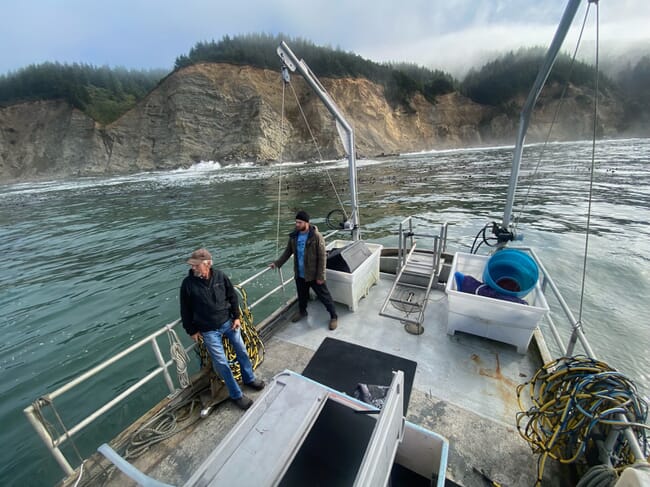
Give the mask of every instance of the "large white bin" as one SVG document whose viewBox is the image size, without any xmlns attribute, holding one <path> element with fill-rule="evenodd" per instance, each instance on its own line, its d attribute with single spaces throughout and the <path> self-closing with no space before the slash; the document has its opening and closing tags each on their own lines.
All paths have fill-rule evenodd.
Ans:
<svg viewBox="0 0 650 487">
<path fill-rule="evenodd" d="M 449 309 L 448 316 L 447 333 L 453 335 L 456 331 L 460 331 L 492 339 L 513 345 L 517 348 L 517 352 L 522 354 L 526 352 L 534 331 L 540 321 L 549 311 L 548 305 L 538 282 L 533 290 L 524 299 L 530 304 L 526 305 L 462 292 L 457 289 L 454 275 L 457 271 L 482 281 L 483 271 L 489 257 L 485 256 L 463 253 L 456 253 L 454 257 L 446 287 Z"/>
<path fill-rule="evenodd" d="M 360 299 L 368 294 L 369 290 L 379 279 L 379 270 L 382 245 L 364 242 L 371 252 L 370 256 L 351 273 L 342 272 L 330 269 L 326 269 L 326 275 L 327 285 L 334 301 L 340 303 L 348 305 L 350 311 L 356 311 Z M 330 250 L 344 247 L 352 242 L 344 240 L 335 240 L 327 244 L 326 248 Z"/>
</svg>

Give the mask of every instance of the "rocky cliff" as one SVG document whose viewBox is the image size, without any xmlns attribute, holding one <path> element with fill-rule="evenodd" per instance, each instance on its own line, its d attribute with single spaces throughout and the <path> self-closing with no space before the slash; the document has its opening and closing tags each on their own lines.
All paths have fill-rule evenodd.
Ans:
<svg viewBox="0 0 650 487">
<path fill-rule="evenodd" d="M 134 108 L 110 125 L 102 127 L 83 113 L 62 101 L 28 102 L 0 108 L 0 181 L 79 175 L 98 175 L 186 167 L 201 160 L 212 160 L 224 163 L 244 161 L 308 160 L 322 158 L 343 157 L 343 151 L 335 125 L 325 107 L 299 76 L 293 76 L 291 85 L 285 87 L 285 117 L 282 121 L 283 88 L 279 72 L 225 64 L 199 64 L 171 73 Z M 365 79 L 322 79 L 322 83 L 355 128 L 356 149 L 360 158 L 392 153 L 507 143 L 513 143 L 522 99 L 513 101 L 507 109 L 481 106 L 457 93 L 440 96 L 433 105 L 417 94 L 407 106 L 391 106 L 385 98 L 383 87 Z M 551 137 L 554 141 L 591 138 L 592 108 L 589 95 L 571 87 Z M 559 101 L 559 88 L 551 87 L 540 100 L 527 141 L 544 140 Z M 615 136 L 622 117 L 621 111 L 613 100 L 607 99 L 600 103 L 599 131 L 602 135 Z"/>
</svg>

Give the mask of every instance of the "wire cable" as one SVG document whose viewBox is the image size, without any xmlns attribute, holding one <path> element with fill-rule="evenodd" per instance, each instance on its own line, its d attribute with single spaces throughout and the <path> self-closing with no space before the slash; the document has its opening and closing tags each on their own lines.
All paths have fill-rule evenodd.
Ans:
<svg viewBox="0 0 650 487">
<path fill-rule="evenodd" d="M 323 157 L 318 144 L 300 102 L 293 86 L 290 82 L 289 85 L 292 91 L 298 107 L 306 126 L 314 145 L 319 157 L 319 161 L 322 162 L 323 161 Z M 348 217 L 341 199 L 336 189 L 336 187 L 327 168 L 324 169 L 329 180 L 341 209 L 344 213 L 347 220 Z M 351 150 L 355 150 L 352 147 Z"/>
<path fill-rule="evenodd" d="M 492 223 L 487 223 L 476 235 L 472 244 L 470 251 L 471 254 L 476 254 L 479 249 L 481 245 L 485 244 L 490 247 L 494 247 L 499 240 L 495 237 L 487 237 L 486 230 L 492 226 Z M 482 239 L 479 241 L 479 237 Z M 495 243 L 489 243 L 493 241 Z"/>
<path fill-rule="evenodd" d="M 587 262 L 592 209 L 595 166 L 596 132 L 597 134 L 598 116 L 599 64 L 599 11 L 598 4 L 596 1 L 596 51 L 595 55 L 596 59 L 595 68 L 595 88 L 593 122 L 592 151 L 591 158 L 589 192 L 587 218 L 585 236 L 584 251 L 583 270 L 581 282 L 581 288 L 578 321 L 582 321 L 582 318 L 586 280 Z M 589 6 L 592 6 L 590 1 Z"/>
<path fill-rule="evenodd" d="M 288 82 L 283 76 L 282 79 L 282 92 L 281 115 L 281 131 L 280 142 L 279 165 L 277 207 L 276 236 L 276 250 L 275 254 L 277 255 L 279 251 L 280 229 L 281 209 L 282 191 L 281 193 L 282 185 L 282 168 L 284 145 L 284 133 L 285 111 L 285 94 L 286 90 L 285 87 Z M 287 68 L 283 65 L 283 73 L 285 73 Z"/>
<path fill-rule="evenodd" d="M 520 219 L 527 205 L 534 180 L 537 178 L 543 157 L 550 141 L 551 134 L 559 116 L 560 111 L 564 104 L 569 86 L 569 82 L 571 78 L 577 56 L 588 17 L 590 7 L 588 6 L 584 16 L 581 28 L 575 47 L 567 75 L 567 79 L 560 96 L 558 104 L 555 110 L 553 118 L 550 124 L 541 150 L 530 182 L 527 189 L 522 206 L 514 221 L 513 227 L 516 231 Z"/>
<path fill-rule="evenodd" d="M 78 487 L 80 482 L 83 475 L 83 469 L 85 461 L 82 461 L 79 468 L 79 475 L 74 485 L 74 487 Z"/>
<path fill-rule="evenodd" d="M 565 464 L 574 463 L 581 465 L 586 464 L 586 452 L 596 447 L 596 442 L 609 434 L 613 430 L 621 430 L 627 427 L 631 428 L 644 455 L 648 456 L 649 446 L 647 431 L 650 427 L 646 424 L 648 405 L 639 394 L 635 385 L 632 381 L 603 362 L 583 356 L 561 358 L 551 362 L 539 369 L 532 379 L 517 387 L 517 397 L 521 411 L 516 414 L 518 432 L 530 445 L 533 453 L 539 453 L 537 485 L 541 485 L 546 459 L 551 458 Z M 634 463 L 636 460 L 624 435 L 619 435 L 609 454 L 612 465 L 617 468 Z M 528 400 L 532 405 L 527 411 L 524 405 L 525 390 L 528 390 Z M 624 414 L 626 421 L 619 420 L 619 414 Z"/>
</svg>

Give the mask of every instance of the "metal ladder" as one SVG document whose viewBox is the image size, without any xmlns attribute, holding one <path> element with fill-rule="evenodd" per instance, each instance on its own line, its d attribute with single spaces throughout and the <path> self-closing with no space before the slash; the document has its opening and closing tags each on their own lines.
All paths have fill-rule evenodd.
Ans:
<svg viewBox="0 0 650 487">
<path fill-rule="evenodd" d="M 405 323 L 405 328 L 409 333 L 420 334 L 425 330 L 422 326 L 430 292 L 439 274 L 441 266 L 441 254 L 446 250 L 447 223 L 442 224 L 439 234 L 430 234 L 414 233 L 413 228 L 413 217 L 411 216 L 401 222 L 399 228 L 399 236 L 398 257 L 395 280 L 379 313 L 382 316 L 400 320 Z M 431 250 L 417 248 L 415 237 L 433 238 L 433 246 Z"/>
</svg>

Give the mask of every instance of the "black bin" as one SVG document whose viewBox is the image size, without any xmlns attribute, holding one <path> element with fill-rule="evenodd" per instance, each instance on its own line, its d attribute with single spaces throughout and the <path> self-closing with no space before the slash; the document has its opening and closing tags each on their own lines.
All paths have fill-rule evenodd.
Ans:
<svg viewBox="0 0 650 487">
<path fill-rule="evenodd" d="M 328 252 L 326 268 L 342 272 L 351 273 L 355 271 L 372 253 L 364 241 L 355 241 L 341 248 L 334 249 Z"/>
</svg>

